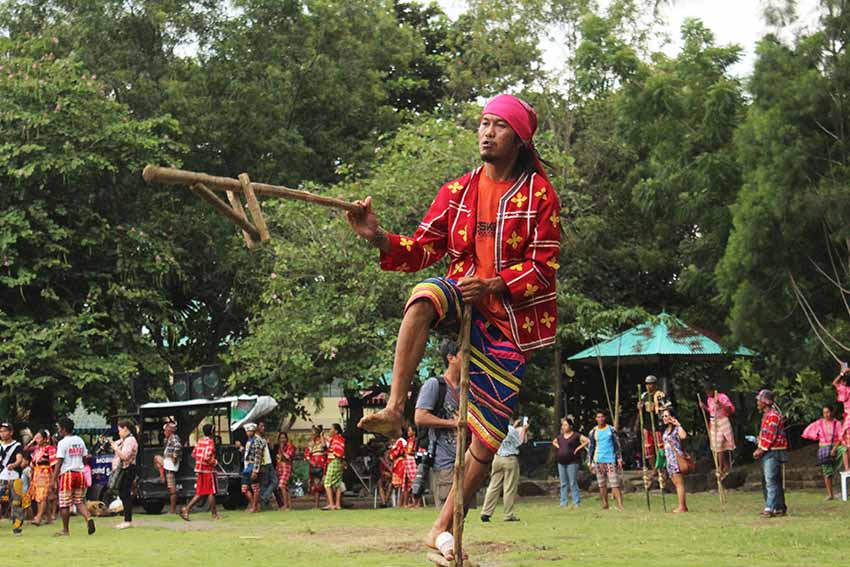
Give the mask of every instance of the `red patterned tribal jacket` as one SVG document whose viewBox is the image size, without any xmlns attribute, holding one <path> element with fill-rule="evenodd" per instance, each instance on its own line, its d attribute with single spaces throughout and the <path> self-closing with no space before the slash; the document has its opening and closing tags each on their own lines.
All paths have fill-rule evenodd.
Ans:
<svg viewBox="0 0 850 567">
<path fill-rule="evenodd" d="M 558 199 L 551 185 L 537 174 L 523 174 L 501 199 L 498 212 L 495 245 L 496 271 L 509 288 L 502 300 L 512 328 L 514 341 L 522 351 L 531 351 L 554 343 L 556 326 L 556 271 L 559 267 L 560 211 Z M 390 271 L 415 272 L 430 266 L 448 254 L 448 277 L 455 280 L 475 274 L 474 253 L 478 181 L 482 167 L 442 186 L 413 237 L 389 234 L 389 252 L 381 252 L 381 268 Z"/>
</svg>

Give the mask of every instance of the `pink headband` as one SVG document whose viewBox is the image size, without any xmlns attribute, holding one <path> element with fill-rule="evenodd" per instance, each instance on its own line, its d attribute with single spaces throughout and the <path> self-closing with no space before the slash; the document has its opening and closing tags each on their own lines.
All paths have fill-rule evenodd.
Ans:
<svg viewBox="0 0 850 567">
<path fill-rule="evenodd" d="M 531 105 L 515 96 L 508 94 L 501 94 L 488 101 L 481 114 L 492 114 L 501 118 L 507 122 L 533 154 L 537 171 L 548 182 L 548 178 L 532 141 L 538 125 L 537 114 Z"/>
<path fill-rule="evenodd" d="M 526 145 L 532 144 L 534 134 L 537 128 L 537 115 L 533 108 L 526 102 L 510 94 L 500 94 L 489 101 L 485 107 L 482 114 L 492 114 L 498 116 L 507 122 Z"/>
</svg>

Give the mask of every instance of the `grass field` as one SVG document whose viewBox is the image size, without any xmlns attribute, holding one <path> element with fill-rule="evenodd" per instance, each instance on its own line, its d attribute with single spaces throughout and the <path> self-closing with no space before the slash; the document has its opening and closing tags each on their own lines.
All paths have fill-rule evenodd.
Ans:
<svg viewBox="0 0 850 567">
<path fill-rule="evenodd" d="M 824 501 L 821 492 L 793 492 L 788 495 L 789 517 L 768 520 L 756 516 L 762 505 L 760 493 L 730 493 L 726 513 L 722 513 L 716 495 L 700 494 L 689 497 L 691 513 L 684 515 L 662 514 L 660 496 L 654 495 L 652 514 L 646 512 L 642 495 L 628 495 L 624 512 L 600 510 L 598 498 L 585 498 L 582 509 L 560 509 L 555 501 L 538 499 L 522 501 L 518 506 L 519 523 L 500 522 L 500 508 L 489 525 L 479 521 L 477 510 L 471 510 L 466 535 L 468 552 L 483 566 L 543 566 L 566 565 L 599 566 L 759 566 L 806 567 L 847 562 L 850 503 Z M 27 527 L 22 537 L 13 538 L 7 521 L 0 524 L 0 540 L 6 559 L 16 563 L 16 558 L 37 557 L 65 566 L 108 566 L 233 567 L 248 565 L 288 565 L 308 567 L 426 565 L 424 548 L 419 543 L 434 517 L 434 510 L 372 510 L 267 512 L 257 515 L 226 511 L 221 522 L 211 523 L 207 514 L 197 513 L 190 524 L 173 517 L 137 515 L 134 529 L 122 531 L 113 529 L 119 518 L 100 518 L 96 535 L 88 537 L 81 519 L 72 519 L 71 538 L 51 538 L 55 526 Z"/>
</svg>

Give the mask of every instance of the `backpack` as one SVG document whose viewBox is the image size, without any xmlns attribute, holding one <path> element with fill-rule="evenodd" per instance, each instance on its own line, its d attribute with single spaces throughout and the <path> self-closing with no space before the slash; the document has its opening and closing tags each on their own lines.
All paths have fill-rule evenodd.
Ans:
<svg viewBox="0 0 850 567">
<path fill-rule="evenodd" d="M 443 376 L 437 376 L 436 378 L 438 382 L 438 397 L 433 411 L 434 415 L 441 417 L 446 417 L 442 415 L 447 391 L 447 384 Z M 429 445 L 429 434 L 430 428 L 417 426 L 417 432 L 416 441 L 417 447 L 421 448 L 423 447 L 427 449 Z"/>
</svg>

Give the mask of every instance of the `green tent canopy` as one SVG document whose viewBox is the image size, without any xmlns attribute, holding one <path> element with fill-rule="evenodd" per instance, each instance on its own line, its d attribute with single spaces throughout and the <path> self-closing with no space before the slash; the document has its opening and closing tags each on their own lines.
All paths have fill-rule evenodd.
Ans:
<svg viewBox="0 0 850 567">
<path fill-rule="evenodd" d="M 590 347 L 569 357 L 569 361 L 597 364 L 600 358 L 603 364 L 657 364 L 665 362 L 671 357 L 685 357 L 689 360 L 700 361 L 717 361 L 739 357 L 751 357 L 755 354 L 744 346 L 732 351 L 725 349 L 711 333 L 689 325 L 675 317 L 662 313 L 657 323 L 647 322 L 626 331 L 608 340 Z"/>
</svg>

